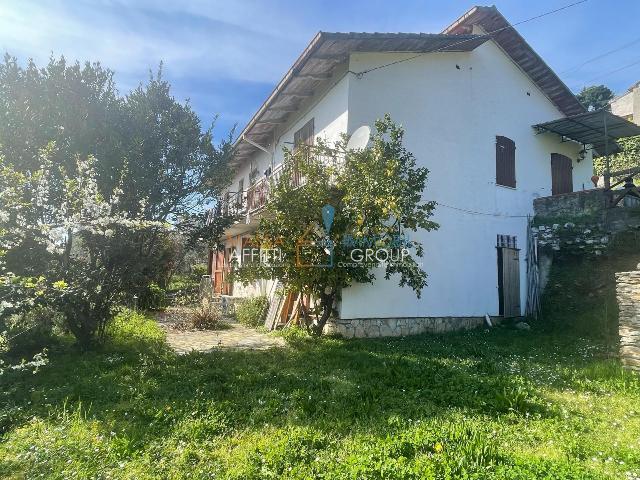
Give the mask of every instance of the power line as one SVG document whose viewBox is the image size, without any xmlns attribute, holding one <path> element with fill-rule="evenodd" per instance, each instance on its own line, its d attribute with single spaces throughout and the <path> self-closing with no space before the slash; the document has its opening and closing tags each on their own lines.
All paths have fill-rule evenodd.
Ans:
<svg viewBox="0 0 640 480">
<path fill-rule="evenodd" d="M 619 47 L 613 49 L 601 54 L 587 60 L 577 65 L 566 70 L 560 72 L 560 74 L 563 74 L 577 70 L 588 64 L 612 54 L 636 44 L 640 42 L 640 37 L 636 39 Z"/>
<path fill-rule="evenodd" d="M 428 52 L 423 52 L 407 58 L 398 60 L 358 72 L 348 71 L 353 74 L 354 74 L 359 78 L 368 73 L 401 63 L 406 62 L 425 55 L 439 52 L 470 41 L 475 41 L 478 37 L 469 39 L 465 39 Z M 486 33 L 483 35 L 479 35 L 479 37 L 488 37 L 494 34 L 514 27 L 561 11 L 587 2 L 589 0 L 580 0 L 578 1 L 561 7 L 526 19 Z"/>
<path fill-rule="evenodd" d="M 438 202 L 436 202 L 437 206 L 442 206 L 454 210 L 473 215 L 484 216 L 500 217 L 509 218 L 528 218 L 530 215 L 510 215 L 497 213 L 485 212 L 474 211 L 452 206 Z"/>
<path fill-rule="evenodd" d="M 626 69 L 636 65 L 640 64 L 640 60 L 636 60 L 636 61 L 621 67 L 599 75 L 588 80 L 583 83 L 587 84 L 599 79 L 610 76 L 610 75 Z"/>
</svg>

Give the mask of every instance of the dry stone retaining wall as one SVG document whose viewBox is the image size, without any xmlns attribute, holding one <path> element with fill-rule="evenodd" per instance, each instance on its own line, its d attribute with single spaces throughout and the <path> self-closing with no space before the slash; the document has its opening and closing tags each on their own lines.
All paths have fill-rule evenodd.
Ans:
<svg viewBox="0 0 640 480">
<path fill-rule="evenodd" d="M 632 370 L 640 371 L 640 264 L 637 271 L 623 272 L 616 273 L 616 281 L 617 299 L 619 308 L 620 357 L 624 366 Z"/>
</svg>

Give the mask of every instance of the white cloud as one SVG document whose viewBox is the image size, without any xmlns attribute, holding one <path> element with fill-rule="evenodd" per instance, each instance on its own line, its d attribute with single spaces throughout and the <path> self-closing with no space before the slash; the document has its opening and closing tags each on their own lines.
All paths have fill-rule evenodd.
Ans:
<svg viewBox="0 0 640 480">
<path fill-rule="evenodd" d="M 209 15 L 212 10 L 200 9 L 199 2 L 188 2 L 179 10 L 174 7 L 164 8 L 145 8 L 145 2 L 135 2 L 135 8 L 126 8 L 125 2 L 104 0 L 97 3 L 77 3 L 18 1 L 3 4 L 0 8 L 0 47 L 15 54 L 32 57 L 42 63 L 52 52 L 56 56 L 62 54 L 71 59 L 99 61 L 127 77 L 133 75 L 141 79 L 149 68 L 154 69 L 162 59 L 177 76 L 212 75 L 241 80 L 274 82 L 278 79 L 300 48 L 300 43 L 275 34 L 276 28 L 258 29 L 246 28 L 252 22 L 239 23 L 245 10 L 229 8 L 216 10 L 220 15 Z"/>
</svg>

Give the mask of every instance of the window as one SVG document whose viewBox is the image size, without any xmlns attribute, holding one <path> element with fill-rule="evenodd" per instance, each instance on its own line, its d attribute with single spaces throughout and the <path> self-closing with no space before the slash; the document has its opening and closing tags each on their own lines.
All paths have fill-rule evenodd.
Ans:
<svg viewBox="0 0 640 480">
<path fill-rule="evenodd" d="M 294 150 L 303 145 L 310 146 L 314 145 L 314 119 L 312 118 L 301 128 L 294 133 Z"/>
<path fill-rule="evenodd" d="M 294 165 L 294 169 L 292 181 L 294 186 L 300 186 L 305 180 L 298 166 L 298 162 L 306 162 L 310 157 L 310 148 L 314 143 L 314 119 L 312 118 L 301 128 L 294 133 L 294 147 L 293 152 L 295 156 Z"/>
<path fill-rule="evenodd" d="M 255 168 L 252 168 L 250 173 L 249 176 L 249 186 L 253 186 L 255 184 L 259 174 L 259 171 L 257 167 L 253 167 Z"/>
<path fill-rule="evenodd" d="M 514 188 L 516 187 L 515 162 L 515 142 L 507 137 L 501 136 L 496 136 L 496 184 Z"/>
<path fill-rule="evenodd" d="M 236 196 L 237 202 L 237 204 L 238 208 L 242 208 L 244 194 L 243 189 L 244 191 L 244 177 L 239 180 L 238 185 L 237 198 Z"/>
<path fill-rule="evenodd" d="M 552 153 L 551 158 L 552 195 L 555 195 L 573 192 L 573 184 L 572 171 L 573 167 L 571 158 L 561 154 L 556 153 Z"/>
</svg>

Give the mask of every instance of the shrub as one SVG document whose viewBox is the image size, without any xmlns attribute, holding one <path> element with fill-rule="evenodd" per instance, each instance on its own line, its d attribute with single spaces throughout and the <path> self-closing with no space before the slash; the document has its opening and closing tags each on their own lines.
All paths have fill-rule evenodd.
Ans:
<svg viewBox="0 0 640 480">
<path fill-rule="evenodd" d="M 203 301 L 194 307 L 190 313 L 189 318 L 189 327 L 198 330 L 214 330 L 223 328 L 226 326 L 222 320 L 222 311 L 219 303 L 211 301 Z"/>
<path fill-rule="evenodd" d="M 35 307 L 31 310 L 20 314 L 11 315 L 0 324 L 0 330 L 2 338 L 0 341 L 0 352 L 4 350 L 11 354 L 33 353 L 51 345 L 56 339 L 55 329 L 59 328 L 63 321 L 61 314 L 50 308 L 42 307 Z"/>
<path fill-rule="evenodd" d="M 235 308 L 237 320 L 242 324 L 247 326 L 254 327 L 262 325 L 264 322 L 269 302 L 266 296 L 258 296 L 244 299 L 239 301 Z"/>
<path fill-rule="evenodd" d="M 138 350 L 151 347 L 161 347 L 165 345 L 165 333 L 154 320 L 139 312 L 127 309 L 122 309 L 117 313 L 109 324 L 107 331 L 108 337 L 113 345 L 124 347 L 128 350 Z"/>
<path fill-rule="evenodd" d="M 208 271 L 208 268 L 206 264 L 202 263 L 200 264 L 196 264 L 191 266 L 191 276 L 194 282 L 195 281 L 198 285 L 200 281 L 202 277 L 202 276 L 207 275 Z"/>
<path fill-rule="evenodd" d="M 167 297 L 166 290 L 161 287 L 156 283 L 152 282 L 145 288 L 139 296 L 138 306 L 142 309 L 151 310 L 164 310 L 167 306 Z"/>
</svg>

